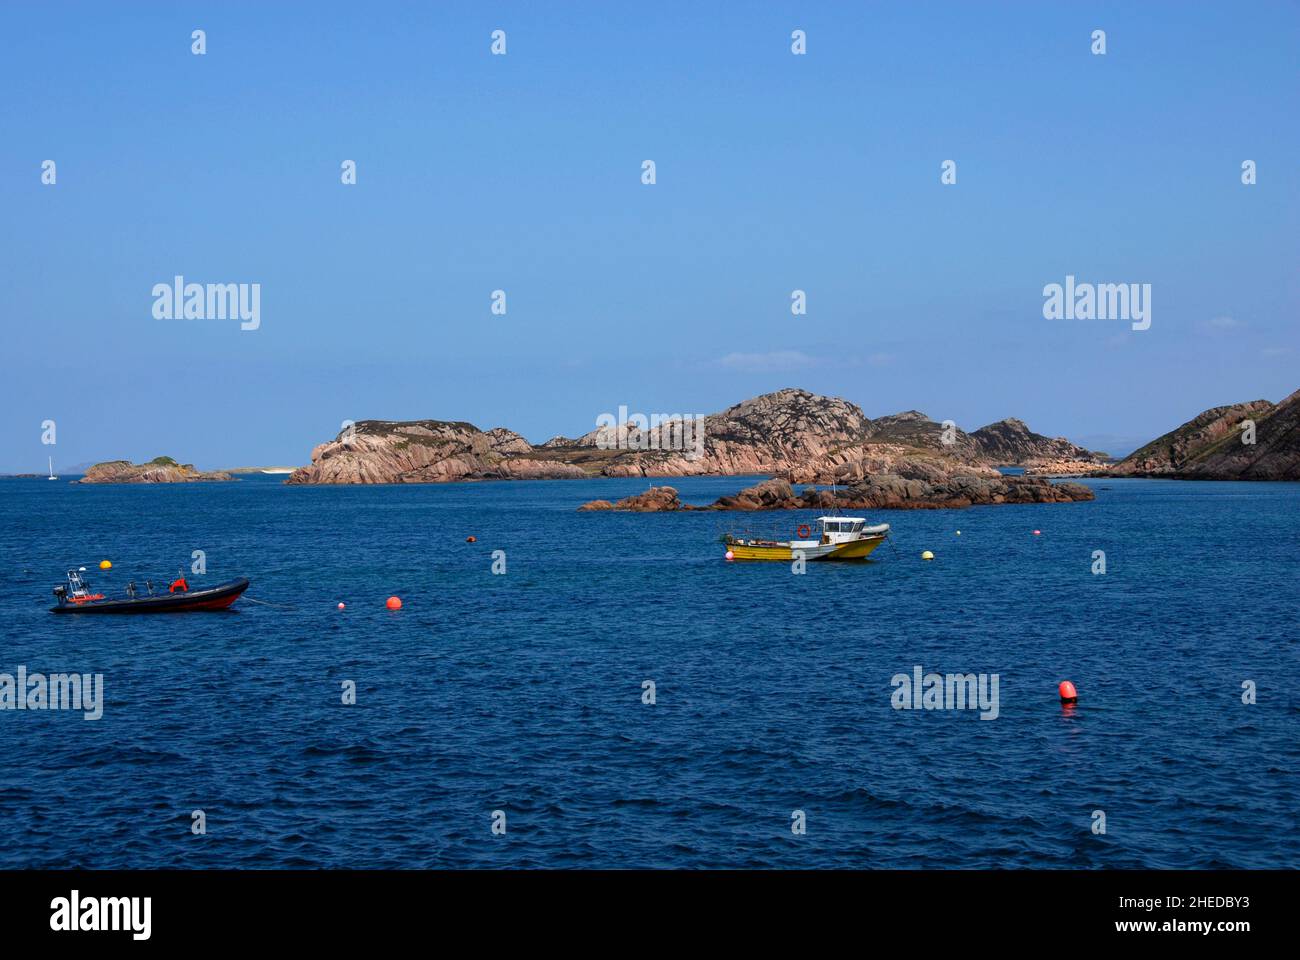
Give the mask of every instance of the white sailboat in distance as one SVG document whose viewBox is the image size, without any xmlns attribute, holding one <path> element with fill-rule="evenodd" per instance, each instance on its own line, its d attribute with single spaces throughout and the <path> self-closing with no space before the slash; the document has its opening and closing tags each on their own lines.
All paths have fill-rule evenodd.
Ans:
<svg viewBox="0 0 1300 960">
<path fill-rule="evenodd" d="M 52 460 L 52 456 L 48 458 L 49 460 L 49 473 L 48 480 L 57 480 L 58 478 L 53 471 Z"/>
</svg>

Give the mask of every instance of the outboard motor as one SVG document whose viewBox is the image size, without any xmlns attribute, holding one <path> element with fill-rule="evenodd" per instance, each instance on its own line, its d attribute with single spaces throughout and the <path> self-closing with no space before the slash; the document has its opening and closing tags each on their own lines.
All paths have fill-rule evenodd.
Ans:
<svg viewBox="0 0 1300 960">
<path fill-rule="evenodd" d="M 64 605 L 66 602 L 67 588 L 63 585 L 59 585 L 53 588 L 53 595 L 55 595 L 60 606 Z"/>
</svg>

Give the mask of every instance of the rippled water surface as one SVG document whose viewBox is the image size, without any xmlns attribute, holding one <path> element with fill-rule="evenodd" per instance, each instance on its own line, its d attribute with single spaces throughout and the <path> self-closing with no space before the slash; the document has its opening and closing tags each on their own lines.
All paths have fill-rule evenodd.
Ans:
<svg viewBox="0 0 1300 960">
<path fill-rule="evenodd" d="M 261 476 L 223 485 L 85 487 L 42 480 L 0 480 L 0 567 L 7 575 L 0 671 L 103 673 L 107 700 L 98 722 L 74 712 L 0 711 L 0 866 L 179 867 L 1283 867 L 1299 863 L 1300 706 L 1295 699 L 1300 631 L 1300 485 L 1097 480 L 1095 503 L 879 513 L 896 535 L 867 565 L 810 564 L 802 577 L 783 564 L 725 564 L 717 538 L 733 521 L 787 533 L 810 514 L 576 514 L 578 503 L 643 490 L 643 479 L 301 489 Z M 54 617 L 50 589 L 69 564 L 115 563 L 92 582 L 116 593 L 129 577 L 164 581 L 202 548 L 209 570 L 194 586 L 247 575 L 254 583 L 231 613 L 142 617 Z M 1000 714 L 891 709 L 891 678 L 918 665 L 927 671 L 999 674 Z M 746 485 L 736 477 L 678 480 L 684 498 L 701 504 Z M 1067 677 L 1080 688 L 1078 708 L 1061 707 L 1055 685 Z M 207 835 L 191 834 L 191 811 L 206 812 Z M 492 575 L 492 551 L 506 550 L 507 574 Z M 507 834 L 491 835 L 492 810 L 505 811 Z M 791 834 L 792 811 L 806 812 L 807 835 Z M 1106 551 L 1107 574 L 1092 575 L 1093 550 Z M 357 704 L 340 703 L 344 680 L 356 681 Z M 1242 704 L 1242 681 L 1258 685 L 1258 703 Z M 1106 835 L 1092 834 L 1093 810 L 1106 812 Z M 642 704 L 642 681 L 654 680 L 657 703 Z"/>
</svg>

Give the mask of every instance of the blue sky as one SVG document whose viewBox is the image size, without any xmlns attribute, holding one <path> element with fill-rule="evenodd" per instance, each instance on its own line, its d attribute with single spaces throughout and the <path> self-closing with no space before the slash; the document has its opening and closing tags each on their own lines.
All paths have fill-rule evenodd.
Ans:
<svg viewBox="0 0 1300 960">
<path fill-rule="evenodd" d="M 871 417 L 914 408 L 969 429 L 1012 415 L 1041 432 L 1114 447 L 1147 440 L 1213 404 L 1284 396 L 1299 387 L 1300 131 L 1296 4 L 752 4 L 645 4 L 7 4 L 0 8 L 0 270 L 5 352 L 0 364 L 0 471 L 44 468 L 41 421 L 57 421 L 56 464 L 166 454 L 207 467 L 302 462 L 346 420 L 439 418 L 513 427 L 534 441 L 589 431 L 603 411 L 709 413 L 756 394 L 792 385 L 853 400 Z M 1152 284 L 1152 329 L 1134 333 L 1125 321 L 1044 320 L 1042 288 L 1070 274 L 1083 281 Z M 261 283 L 261 329 L 241 332 L 236 321 L 154 319 L 152 286 L 180 274 L 190 281 Z M 793 289 L 807 291 L 808 316 L 790 315 Z M 507 56 L 489 54 L 492 30 L 507 31 Z M 1107 31 L 1107 55 L 1090 54 L 1092 30 Z M 357 161 L 357 185 L 340 184 L 340 163 Z M 807 31 L 807 55 L 790 54 L 793 29 Z M 207 55 L 190 53 L 193 29 L 207 31 Z M 940 184 L 940 164 L 957 161 L 957 185 Z M 1240 184 L 1244 159 L 1258 163 L 1258 184 Z M 494 289 L 507 291 L 507 315 L 489 312 Z M 57 161 L 57 184 L 41 185 L 44 159 Z M 640 183 L 644 159 L 656 161 L 657 184 Z"/>
</svg>

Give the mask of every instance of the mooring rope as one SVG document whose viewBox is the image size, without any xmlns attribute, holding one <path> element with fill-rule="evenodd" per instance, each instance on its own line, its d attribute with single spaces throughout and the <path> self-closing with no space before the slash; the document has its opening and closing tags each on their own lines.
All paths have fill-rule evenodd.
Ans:
<svg viewBox="0 0 1300 960">
<path fill-rule="evenodd" d="M 270 607 L 287 610 L 296 611 L 297 607 L 290 605 L 273 603 L 246 596 L 241 597 L 246 602 L 260 605 L 264 605 Z"/>
</svg>

